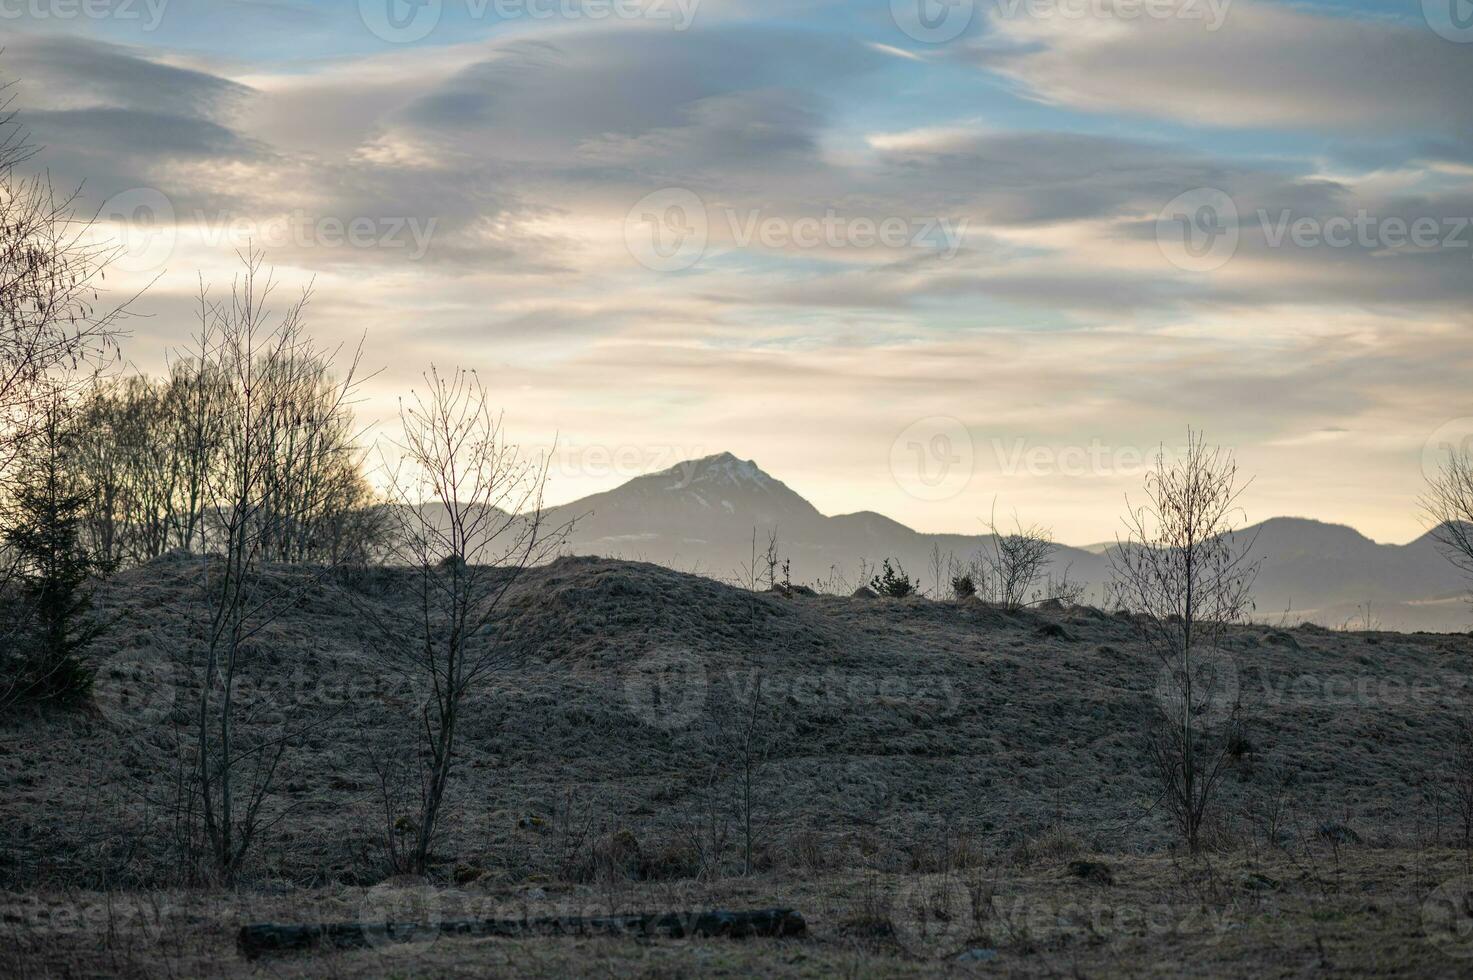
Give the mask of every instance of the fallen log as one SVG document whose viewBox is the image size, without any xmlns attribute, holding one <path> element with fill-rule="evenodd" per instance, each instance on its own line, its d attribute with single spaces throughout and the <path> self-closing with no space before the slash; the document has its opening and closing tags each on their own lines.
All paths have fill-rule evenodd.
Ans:
<svg viewBox="0 0 1473 980">
<path fill-rule="evenodd" d="M 238 935 L 238 949 L 250 960 L 263 955 L 310 950 L 322 946 L 349 948 L 423 941 L 438 936 L 519 938 L 537 935 L 605 935 L 682 938 L 695 937 L 796 937 L 806 934 L 806 924 L 801 914 L 789 908 L 745 911 L 720 910 L 610 916 L 550 917 L 514 919 L 451 920 L 435 923 L 327 923 L 307 925 L 264 923 L 242 925 Z"/>
</svg>

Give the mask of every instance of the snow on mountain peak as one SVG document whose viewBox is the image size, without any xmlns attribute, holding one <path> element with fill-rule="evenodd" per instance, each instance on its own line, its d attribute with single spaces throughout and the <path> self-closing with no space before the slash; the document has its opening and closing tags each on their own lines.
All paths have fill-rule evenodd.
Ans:
<svg viewBox="0 0 1473 980">
<path fill-rule="evenodd" d="M 697 486 L 708 487 L 750 487 L 764 489 L 770 489 L 776 482 L 751 460 L 742 460 L 727 451 L 719 454 L 678 464 L 665 473 L 674 480 L 665 488 L 671 490 L 682 490 Z"/>
</svg>

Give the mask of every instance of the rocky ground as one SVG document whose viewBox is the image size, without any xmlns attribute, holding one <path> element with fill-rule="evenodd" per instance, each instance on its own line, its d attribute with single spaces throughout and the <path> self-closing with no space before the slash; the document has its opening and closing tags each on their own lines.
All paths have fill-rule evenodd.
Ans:
<svg viewBox="0 0 1473 980">
<path fill-rule="evenodd" d="M 1213 710 L 1242 718 L 1207 856 L 1180 856 L 1141 742 L 1158 696 L 1159 665 L 1128 617 L 1081 606 L 1008 613 L 977 602 L 756 594 L 652 565 L 573 557 L 530 572 L 512 591 L 505 656 L 469 711 L 434 876 L 424 881 L 386 880 L 385 847 L 405 806 L 418 687 L 390 669 L 382 623 L 406 612 L 405 572 L 375 570 L 308 582 L 303 603 L 257 636 L 246 670 L 247 732 L 290 735 L 266 832 L 239 883 L 229 891 L 181 880 L 177 845 L 178 775 L 192 682 L 186 661 L 196 641 L 203 560 L 177 556 L 121 575 L 98 598 L 111 619 L 93 713 L 14 714 L 0 722 L 0 874 L 9 975 L 402 974 L 925 974 L 936 968 L 1051 974 L 1457 973 L 1473 964 L 1473 910 L 1439 886 L 1473 870 L 1449 845 L 1460 839 L 1449 773 L 1455 720 L 1469 708 L 1470 636 L 1245 627 L 1231 634 L 1217 665 Z M 446 918 L 479 917 L 525 906 L 610 912 L 688 905 L 795 906 L 810 920 L 807 940 L 699 941 L 596 939 L 453 940 L 247 963 L 233 952 L 234 927 L 245 920 L 355 919 L 403 901 Z M 752 873 L 743 874 L 740 777 L 749 755 L 752 763 Z M 753 699 L 759 708 L 750 754 L 739 749 Z"/>
</svg>

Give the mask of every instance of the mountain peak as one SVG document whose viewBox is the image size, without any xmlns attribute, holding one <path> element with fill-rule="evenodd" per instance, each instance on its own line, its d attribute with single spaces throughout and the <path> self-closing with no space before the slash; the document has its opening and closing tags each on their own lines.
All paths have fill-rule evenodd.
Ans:
<svg viewBox="0 0 1473 980">
<path fill-rule="evenodd" d="M 679 463 L 658 475 L 673 481 L 667 489 L 685 489 L 699 485 L 710 487 L 754 487 L 768 489 L 778 483 L 751 460 L 743 460 L 728 451 Z"/>
</svg>

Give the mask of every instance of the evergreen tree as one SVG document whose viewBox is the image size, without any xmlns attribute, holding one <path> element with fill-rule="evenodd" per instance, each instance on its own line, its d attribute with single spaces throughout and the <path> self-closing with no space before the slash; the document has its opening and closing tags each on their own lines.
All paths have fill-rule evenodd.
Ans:
<svg viewBox="0 0 1473 980">
<path fill-rule="evenodd" d="M 90 496 L 66 471 L 67 439 L 62 406 L 55 403 L 47 408 L 22 472 L 5 538 L 17 562 L 24 608 L 30 625 L 27 649 L 21 659 L 18 693 L 27 698 L 78 702 L 89 695 L 94 672 L 83 659 L 82 652 L 103 630 L 89 618 L 92 598 L 89 582 L 101 568 L 80 538 Z"/>
</svg>

